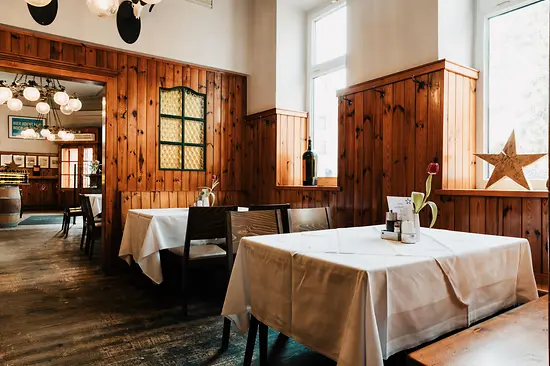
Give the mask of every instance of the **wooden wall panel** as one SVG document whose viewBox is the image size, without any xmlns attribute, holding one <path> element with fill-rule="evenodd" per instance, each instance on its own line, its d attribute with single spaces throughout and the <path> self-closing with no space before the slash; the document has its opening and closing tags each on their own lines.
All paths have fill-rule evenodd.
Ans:
<svg viewBox="0 0 550 366">
<path fill-rule="evenodd" d="M 105 84 L 107 101 L 104 134 L 104 211 L 104 246 L 102 250 L 102 260 L 106 271 L 116 267 L 121 231 L 121 208 L 129 203 L 120 201 L 120 192 L 141 192 L 130 200 L 132 207 L 145 202 L 142 207 L 176 207 L 189 204 L 198 193 L 198 187 L 210 183 L 210 175 L 215 174 L 222 177 L 222 185 L 217 191 L 221 202 L 247 204 L 248 196 L 244 191 L 243 169 L 248 165 L 241 150 L 241 144 L 245 141 L 244 120 L 246 112 L 246 76 L 183 64 L 60 39 L 26 31 L 17 30 L 2 26 L 0 30 L 0 67 L 14 71 L 45 74 L 75 80 L 88 80 Z M 158 99 L 159 87 L 184 85 L 207 95 L 207 160 L 206 172 L 167 172 L 158 170 Z"/>
</svg>

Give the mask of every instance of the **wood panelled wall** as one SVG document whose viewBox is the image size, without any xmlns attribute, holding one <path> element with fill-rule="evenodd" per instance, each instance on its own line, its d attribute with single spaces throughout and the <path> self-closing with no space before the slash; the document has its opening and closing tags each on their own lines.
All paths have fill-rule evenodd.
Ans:
<svg viewBox="0 0 550 366">
<path fill-rule="evenodd" d="M 244 189 L 242 170 L 246 164 L 243 158 L 243 139 L 244 117 L 246 113 L 246 80 L 245 76 L 158 59 L 80 43 L 30 32 L 0 27 L 0 67 L 15 72 L 37 73 L 75 80 L 88 80 L 106 84 L 106 119 L 104 129 L 103 171 L 104 175 L 104 214 L 102 261 L 106 271 L 114 268 L 117 262 L 121 231 L 121 191 L 136 192 L 196 192 L 198 187 L 210 183 L 210 175 L 215 174 L 220 176 L 220 192 L 238 192 Z M 179 172 L 158 170 L 158 103 L 159 87 L 181 86 L 187 86 L 207 95 L 207 151 L 206 172 Z"/>
</svg>

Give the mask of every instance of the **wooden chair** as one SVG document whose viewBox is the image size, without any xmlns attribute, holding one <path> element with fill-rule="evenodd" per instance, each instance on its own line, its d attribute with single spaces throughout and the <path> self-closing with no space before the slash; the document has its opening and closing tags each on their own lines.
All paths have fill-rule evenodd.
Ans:
<svg viewBox="0 0 550 366">
<path fill-rule="evenodd" d="M 22 218 L 23 214 L 23 191 L 21 188 L 19 189 L 21 201 L 20 214 L 20 218 Z"/>
<path fill-rule="evenodd" d="M 289 228 L 288 211 L 290 208 L 289 202 L 284 204 L 269 204 L 261 205 L 251 204 L 249 207 L 249 211 L 268 210 L 280 210 L 281 215 L 282 229 L 282 233 L 288 233 L 290 232 Z"/>
<path fill-rule="evenodd" d="M 65 238 L 67 238 L 70 226 L 70 221 L 72 217 L 73 219 L 73 226 L 76 222 L 76 217 L 80 217 L 83 216 L 83 212 L 81 207 L 69 207 L 67 206 L 64 210 L 63 217 L 62 230 Z"/>
<path fill-rule="evenodd" d="M 281 211 L 277 210 L 251 210 L 247 212 L 231 212 L 227 214 L 227 240 L 232 245 L 233 253 L 237 252 L 240 242 L 243 237 L 278 234 L 282 232 Z M 260 328 L 260 350 L 267 349 L 267 326 L 258 322 L 252 317 L 249 331 L 245 356 L 245 364 L 251 360 L 254 347 L 257 329 Z M 231 321 L 225 317 L 222 340 L 222 350 L 228 349 Z M 228 267 L 231 271 L 233 264 L 233 256 L 228 254 Z M 261 359 L 265 353 L 261 351 Z"/>
<path fill-rule="evenodd" d="M 83 225 L 87 228 L 83 229 L 83 236 L 85 233 L 85 247 L 84 252 L 88 254 L 91 261 L 93 254 L 93 249 L 95 241 L 101 239 L 102 225 L 101 221 L 95 220 L 93 214 L 90 201 L 88 196 L 81 195 L 81 204 L 84 218 Z M 82 246 L 82 240 L 81 243 Z"/>
<path fill-rule="evenodd" d="M 210 259 L 223 258 L 227 256 L 227 239 L 223 248 L 215 244 L 191 245 L 191 241 L 198 240 L 206 240 L 226 238 L 226 222 L 227 218 L 226 213 L 237 210 L 237 206 L 220 206 L 216 207 L 190 207 L 183 253 L 182 278 L 183 301 L 182 308 L 184 315 L 187 315 L 188 309 L 189 266 L 189 261 L 194 261 Z"/>
<path fill-rule="evenodd" d="M 291 233 L 298 232 L 313 231 L 330 229 L 332 227 L 330 209 L 326 207 L 322 208 L 292 209 L 288 210 L 290 231 Z"/>
</svg>

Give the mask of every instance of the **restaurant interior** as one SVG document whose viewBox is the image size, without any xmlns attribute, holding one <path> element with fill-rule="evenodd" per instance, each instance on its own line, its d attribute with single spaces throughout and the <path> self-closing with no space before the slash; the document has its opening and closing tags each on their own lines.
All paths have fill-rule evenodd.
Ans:
<svg viewBox="0 0 550 366">
<path fill-rule="evenodd" d="M 163 0 L 21 0 L 0 2 L 0 365 L 333 365 L 348 366 L 489 365 L 548 365 L 549 188 L 550 0 Z"/>
</svg>

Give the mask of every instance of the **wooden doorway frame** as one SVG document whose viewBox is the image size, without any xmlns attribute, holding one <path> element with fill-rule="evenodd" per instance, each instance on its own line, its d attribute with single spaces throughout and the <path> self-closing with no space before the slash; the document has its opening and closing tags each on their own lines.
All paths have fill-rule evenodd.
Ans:
<svg viewBox="0 0 550 366">
<path fill-rule="evenodd" d="M 104 85 L 106 105 L 104 109 L 106 113 L 102 121 L 102 134 L 101 138 L 102 146 L 102 190 L 103 198 L 102 209 L 105 214 L 102 215 L 102 243 L 100 252 L 101 264 L 105 272 L 112 272 L 115 266 L 111 252 L 112 248 L 113 224 L 112 220 L 107 220 L 108 217 L 112 218 L 114 202 L 116 202 L 117 187 L 116 160 L 112 155 L 116 153 L 116 136 L 113 136 L 113 124 L 116 124 L 117 86 L 118 72 L 102 68 L 79 65 L 70 65 L 66 63 L 53 60 L 45 60 L 41 58 L 0 51 L 0 69 L 10 72 L 19 73 L 31 73 L 64 80 L 99 84 Z"/>
</svg>

